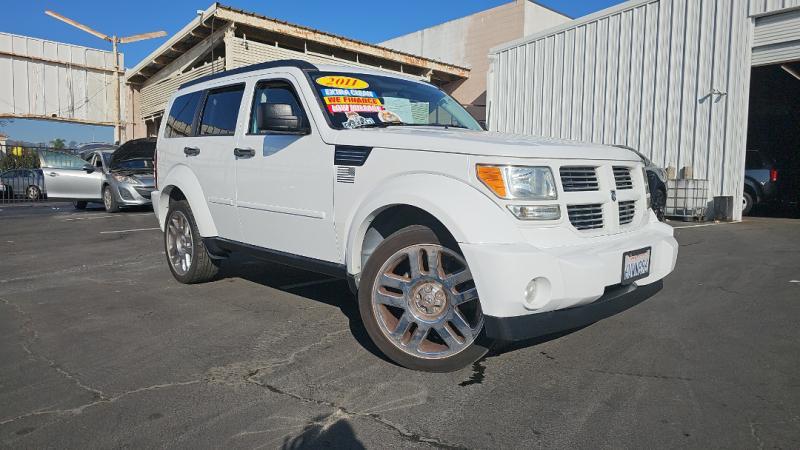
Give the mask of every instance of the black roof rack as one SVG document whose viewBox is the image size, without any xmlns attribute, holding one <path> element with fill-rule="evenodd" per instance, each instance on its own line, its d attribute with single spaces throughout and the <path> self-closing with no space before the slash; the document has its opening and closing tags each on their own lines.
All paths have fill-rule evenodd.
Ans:
<svg viewBox="0 0 800 450">
<path fill-rule="evenodd" d="M 212 80 L 232 75 L 265 69 L 281 67 L 295 67 L 304 70 L 317 70 L 316 66 L 306 61 L 294 59 L 287 59 L 254 64 L 205 76 L 192 80 L 181 85 L 178 89 L 181 89 Z"/>
</svg>

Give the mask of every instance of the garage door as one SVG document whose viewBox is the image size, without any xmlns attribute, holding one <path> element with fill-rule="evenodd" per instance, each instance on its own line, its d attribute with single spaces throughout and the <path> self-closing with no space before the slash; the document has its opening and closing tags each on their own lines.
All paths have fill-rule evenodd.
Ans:
<svg viewBox="0 0 800 450">
<path fill-rule="evenodd" d="M 793 11 L 756 18 L 752 57 L 752 66 L 758 66 L 800 60 L 800 10 Z"/>
</svg>

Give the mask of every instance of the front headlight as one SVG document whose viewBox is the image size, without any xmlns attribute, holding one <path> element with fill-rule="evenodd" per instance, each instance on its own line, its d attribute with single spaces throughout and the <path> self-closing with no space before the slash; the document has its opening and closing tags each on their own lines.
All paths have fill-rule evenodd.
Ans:
<svg viewBox="0 0 800 450">
<path fill-rule="evenodd" d="M 477 178 L 501 199 L 529 200 L 557 200 L 557 192 L 552 170 L 548 167 L 514 166 L 477 165 Z"/>
<path fill-rule="evenodd" d="M 117 182 L 131 184 L 136 185 L 142 183 L 137 179 L 129 176 L 123 175 L 114 174 L 112 175 Z"/>
</svg>

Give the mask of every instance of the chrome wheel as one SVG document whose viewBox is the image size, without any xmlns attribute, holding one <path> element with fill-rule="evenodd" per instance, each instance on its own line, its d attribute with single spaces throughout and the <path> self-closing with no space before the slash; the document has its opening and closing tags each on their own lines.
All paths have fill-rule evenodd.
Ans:
<svg viewBox="0 0 800 450">
<path fill-rule="evenodd" d="M 474 283 L 466 262 L 460 254 L 438 244 L 421 244 L 407 247 L 396 252 L 386 261 L 379 271 L 372 292 L 372 308 L 381 331 L 395 347 L 413 356 L 426 359 L 440 359 L 450 357 L 468 348 L 480 334 L 484 321 Z"/>
<path fill-rule="evenodd" d="M 108 187 L 104 189 L 103 194 L 103 200 L 106 210 L 111 210 L 113 206 L 113 200 L 112 195 L 110 188 L 108 188 Z"/>
<path fill-rule="evenodd" d="M 170 216 L 167 226 L 166 235 L 166 246 L 168 259 L 174 271 L 180 275 L 184 275 L 190 270 L 194 254 L 194 247 L 191 224 L 182 211 L 174 211 Z"/>
</svg>

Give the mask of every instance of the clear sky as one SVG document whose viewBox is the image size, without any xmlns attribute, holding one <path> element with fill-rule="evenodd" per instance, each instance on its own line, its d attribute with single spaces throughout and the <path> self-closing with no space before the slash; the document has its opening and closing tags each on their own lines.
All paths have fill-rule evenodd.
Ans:
<svg viewBox="0 0 800 450">
<path fill-rule="evenodd" d="M 464 16 L 505 3 L 510 0 L 401 0 L 363 3 L 356 0 L 227 0 L 220 3 L 279 19 L 374 43 Z M 171 36 L 194 18 L 196 10 L 208 8 L 212 1 L 154 0 L 120 1 L 98 0 L 66 1 L 44 0 L 9 1 L 3 12 L 0 31 L 110 50 L 110 44 L 45 15 L 43 10 L 50 9 L 109 35 L 115 34 L 123 36 L 164 29 Z M 112 128 L 17 120 L 0 130 L 14 139 L 42 142 L 60 137 L 68 141 L 112 140 Z M 536 0 L 541 4 L 573 17 L 579 17 L 620 2 L 620 0 Z M 123 46 L 126 67 L 132 67 L 162 43 L 167 37 Z"/>
</svg>

